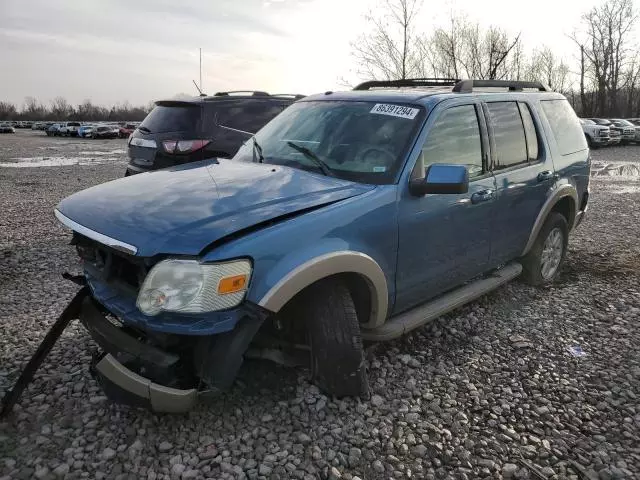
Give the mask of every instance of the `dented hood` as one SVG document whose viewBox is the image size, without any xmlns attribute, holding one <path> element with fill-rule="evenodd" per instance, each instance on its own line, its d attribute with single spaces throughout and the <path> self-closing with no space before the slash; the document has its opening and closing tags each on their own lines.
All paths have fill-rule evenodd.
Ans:
<svg viewBox="0 0 640 480">
<path fill-rule="evenodd" d="M 208 161 L 126 177 L 81 191 L 64 199 L 57 208 L 65 217 L 89 230 L 136 247 L 138 256 L 152 256 L 158 254 L 197 255 L 211 243 L 233 233 L 265 222 L 361 194 L 375 187 L 324 176 L 289 167 L 219 160 L 215 162 Z"/>
</svg>

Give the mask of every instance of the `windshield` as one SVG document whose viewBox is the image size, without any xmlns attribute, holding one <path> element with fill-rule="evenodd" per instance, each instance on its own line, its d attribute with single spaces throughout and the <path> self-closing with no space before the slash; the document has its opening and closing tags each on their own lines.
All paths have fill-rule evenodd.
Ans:
<svg viewBox="0 0 640 480">
<path fill-rule="evenodd" d="M 592 119 L 596 124 L 601 125 L 611 125 L 611 122 L 607 120 L 603 119 Z"/>
<path fill-rule="evenodd" d="M 584 125 L 591 125 L 595 124 L 595 122 L 591 120 L 587 119 L 580 119 L 581 123 Z"/>
<path fill-rule="evenodd" d="M 635 126 L 629 121 L 624 119 L 617 119 L 613 122 L 620 126 L 631 127 Z"/>
<path fill-rule="evenodd" d="M 424 111 L 423 107 L 367 102 L 339 101 L 309 101 L 293 104 L 265 126 L 254 137 L 262 155 L 264 163 L 284 165 L 326 174 L 353 181 L 376 184 L 392 183 L 402 164 L 402 159 L 422 120 Z M 259 160 L 253 140 L 246 142 L 235 156 L 234 160 L 250 162 Z"/>
</svg>

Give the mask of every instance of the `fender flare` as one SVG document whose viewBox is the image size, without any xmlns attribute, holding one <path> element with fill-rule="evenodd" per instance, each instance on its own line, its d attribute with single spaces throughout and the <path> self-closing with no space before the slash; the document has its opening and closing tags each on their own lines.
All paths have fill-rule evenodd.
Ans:
<svg viewBox="0 0 640 480">
<path fill-rule="evenodd" d="M 339 251 L 325 254 L 311 259 L 293 269 L 276 283 L 258 302 L 260 306 L 272 312 L 276 313 L 297 294 L 311 284 L 335 274 L 346 273 L 356 273 L 365 279 L 369 287 L 371 300 L 370 317 L 362 326 L 369 328 L 382 325 L 386 319 L 388 307 L 388 291 L 386 278 L 379 264 L 368 255 L 354 251 Z"/>
<path fill-rule="evenodd" d="M 549 214 L 558 202 L 562 199 L 568 197 L 572 199 L 574 205 L 573 218 L 568 218 L 569 228 L 569 232 L 573 227 L 579 203 L 576 188 L 571 184 L 567 184 L 560 185 L 560 186 L 551 192 L 551 193 L 543 205 L 535 221 L 526 245 L 521 255 L 524 256 L 530 251 L 534 244 L 541 229 Z"/>
</svg>

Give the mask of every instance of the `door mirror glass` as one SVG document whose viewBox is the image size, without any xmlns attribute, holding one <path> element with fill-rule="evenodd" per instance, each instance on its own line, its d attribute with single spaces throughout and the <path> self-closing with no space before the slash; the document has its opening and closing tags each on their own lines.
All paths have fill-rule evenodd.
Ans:
<svg viewBox="0 0 640 480">
<path fill-rule="evenodd" d="M 469 175 L 466 166 L 454 164 L 432 164 L 427 168 L 425 177 L 420 179 L 415 179 L 410 182 L 410 193 L 416 196 L 422 196 L 428 194 L 460 194 L 468 192 L 469 182 Z"/>
</svg>

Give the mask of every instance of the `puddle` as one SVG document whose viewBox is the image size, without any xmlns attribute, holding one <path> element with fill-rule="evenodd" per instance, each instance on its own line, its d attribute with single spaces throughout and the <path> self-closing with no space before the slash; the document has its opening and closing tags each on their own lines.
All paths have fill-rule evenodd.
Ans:
<svg viewBox="0 0 640 480">
<path fill-rule="evenodd" d="M 124 149 L 114 149 L 116 150 L 106 151 L 81 151 L 77 153 L 80 155 L 85 155 L 89 156 L 93 155 L 100 156 L 112 156 L 125 155 L 126 153 Z"/>
<path fill-rule="evenodd" d="M 624 177 L 640 177 L 640 164 L 635 164 L 631 163 L 625 164 L 613 163 L 609 164 L 597 163 L 593 163 L 591 172 L 592 176 L 601 176 Z"/>
<path fill-rule="evenodd" d="M 117 159 L 104 156 L 102 158 L 94 159 L 83 157 L 60 157 L 52 156 L 50 157 L 36 157 L 14 158 L 15 162 L 8 162 L 0 163 L 0 167 L 11 168 L 22 168 L 45 167 L 54 167 L 78 165 L 84 166 L 109 163 L 113 163 Z"/>
</svg>

